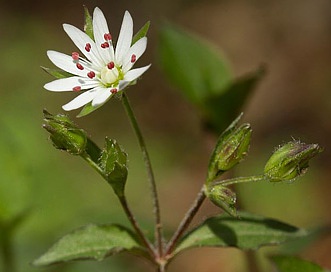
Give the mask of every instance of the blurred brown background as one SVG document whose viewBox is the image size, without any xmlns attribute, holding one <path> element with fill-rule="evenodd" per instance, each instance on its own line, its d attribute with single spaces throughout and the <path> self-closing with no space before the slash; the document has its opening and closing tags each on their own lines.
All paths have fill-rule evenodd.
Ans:
<svg viewBox="0 0 331 272">
<path fill-rule="evenodd" d="M 43 107 L 53 113 L 62 112 L 61 106 L 71 99 L 73 95 L 46 92 L 42 86 L 53 78 L 41 71 L 40 66 L 53 67 L 46 55 L 46 50 L 51 49 L 70 54 L 75 48 L 60 26 L 65 22 L 79 27 L 83 25 L 83 3 L 91 10 L 98 5 L 105 13 L 111 32 L 117 36 L 124 11 L 128 9 L 133 17 L 136 31 L 149 19 L 152 23 L 149 33 L 149 47 L 138 65 L 153 64 L 138 85 L 128 91 L 149 146 L 160 189 L 163 217 L 167 231 L 173 230 L 189 206 L 204 179 L 209 156 L 215 139 L 202 129 L 197 112 L 166 79 L 158 65 L 157 50 L 159 28 L 163 20 L 174 22 L 214 43 L 223 50 L 232 66 L 235 75 L 240 76 L 255 69 L 261 64 L 266 64 L 268 72 L 245 107 L 244 120 L 253 124 L 253 137 L 251 151 L 246 161 L 235 171 L 239 176 L 260 173 L 266 160 L 275 146 L 292 138 L 318 143 L 325 148 L 323 154 L 313 160 L 311 169 L 303 179 L 292 184 L 242 185 L 237 188 L 241 205 L 247 210 L 283 220 L 298 226 L 311 227 L 331 223 L 330 181 L 331 81 L 331 0 L 250 0 L 235 0 L 89 1 L 16 1 L 1 1 L 0 14 L 0 87 L 1 131 L 0 154 L 1 160 L 0 212 L 4 219 L 28 207 L 34 211 L 19 231 L 15 243 L 20 271 L 39 271 L 27 264 L 39 255 L 55 240 L 67 231 L 90 222 L 126 222 L 111 191 L 83 162 L 53 149 L 41 127 Z M 128 190 L 130 201 L 143 225 L 152 232 L 149 193 L 140 153 L 119 101 L 111 101 L 96 112 L 76 121 L 101 145 L 105 135 L 118 139 L 129 154 L 131 171 Z M 245 255 L 234 249 L 200 249 L 185 252 L 171 264 L 169 271 L 222 271 L 245 271 Z M 331 246 L 330 236 L 325 236 L 304 252 L 303 256 L 331 269 L 329 254 Z M 103 262 L 97 271 L 105 271 L 115 261 L 112 271 L 148 271 L 149 266 L 123 268 L 120 257 Z M 92 271 L 94 266 L 88 262 L 84 264 L 53 268 L 44 271 Z M 196 223 L 209 214 L 217 214 L 219 210 L 206 203 Z"/>
</svg>

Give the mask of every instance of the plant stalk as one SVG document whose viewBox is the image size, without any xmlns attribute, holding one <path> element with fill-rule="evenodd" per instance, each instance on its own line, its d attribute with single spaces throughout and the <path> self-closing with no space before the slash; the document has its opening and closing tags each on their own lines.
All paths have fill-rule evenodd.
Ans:
<svg viewBox="0 0 331 272">
<path fill-rule="evenodd" d="M 163 240 L 161 219 L 159 202 L 158 197 L 154 175 L 151 163 L 145 142 L 137 121 L 129 101 L 127 96 L 124 91 L 122 97 L 122 102 L 137 138 L 140 146 L 144 161 L 147 172 L 151 190 L 154 209 L 155 225 L 155 238 L 157 245 L 159 257 L 163 256 L 163 247 L 162 240 Z"/>
<path fill-rule="evenodd" d="M 153 246 L 150 242 L 146 237 L 141 229 L 138 224 L 138 223 L 130 209 L 126 199 L 124 195 L 115 195 L 117 196 L 126 215 L 132 226 L 135 230 L 141 240 L 153 258 L 156 256 L 156 253 Z M 83 154 L 82 157 L 84 159 L 89 163 L 92 168 L 94 168 L 107 182 L 107 177 L 105 176 L 103 172 L 100 168 L 87 154 Z"/>
<path fill-rule="evenodd" d="M 156 253 L 153 246 L 146 237 L 140 228 L 137 222 L 128 205 L 126 198 L 123 195 L 122 197 L 118 197 L 123 208 L 128 218 L 136 232 L 145 246 L 148 250 L 152 257 L 155 258 L 156 254 Z"/>
<path fill-rule="evenodd" d="M 204 185 L 201 189 L 192 205 L 186 214 L 178 227 L 176 231 L 166 246 L 165 255 L 166 256 L 172 253 L 178 241 L 182 236 L 189 226 L 193 219 L 196 214 L 200 208 L 202 204 L 206 198 L 204 191 Z"/>
</svg>

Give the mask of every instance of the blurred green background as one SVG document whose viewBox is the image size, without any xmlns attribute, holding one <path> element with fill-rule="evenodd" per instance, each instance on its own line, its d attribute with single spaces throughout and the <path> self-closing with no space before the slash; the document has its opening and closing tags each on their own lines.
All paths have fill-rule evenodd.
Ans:
<svg viewBox="0 0 331 272">
<path fill-rule="evenodd" d="M 267 67 L 267 75 L 250 98 L 244 109 L 244 121 L 250 122 L 253 128 L 253 138 L 249 157 L 235 171 L 236 176 L 260 173 L 266 160 L 275 146 L 293 138 L 320 144 L 325 150 L 318 158 L 313 160 L 311 169 L 304 178 L 292 184 L 258 184 L 240 185 L 237 189 L 240 205 L 247 210 L 279 219 L 301 227 L 313 227 L 331 222 L 330 174 L 331 85 L 331 2 L 327 0 L 234 0 L 86 1 L 14 1 L 1 1 L 0 14 L 0 110 L 0 221 L 4 222 L 27 209 L 29 214 L 15 233 L 14 246 L 19 272 L 40 271 L 28 264 L 45 251 L 51 244 L 68 231 L 88 223 L 127 222 L 110 187 L 80 159 L 55 150 L 41 127 L 43 107 L 52 113 L 62 112 L 61 106 L 73 98 L 72 94 L 51 93 L 43 89 L 43 85 L 53 79 L 41 70 L 40 66 L 53 67 L 46 55 L 46 50 L 51 49 L 69 54 L 76 49 L 62 29 L 63 22 L 83 28 L 83 3 L 91 10 L 97 5 L 105 12 L 112 35 L 117 36 L 124 11 L 128 9 L 133 17 L 136 31 L 149 19 L 152 23 L 148 36 L 149 42 L 148 50 L 139 62 L 139 66 L 153 63 L 152 67 L 138 84 L 127 90 L 147 140 L 159 187 L 163 217 L 167 233 L 175 228 L 203 183 L 209 156 L 216 138 L 203 129 L 197 112 L 166 79 L 158 63 L 157 49 L 160 25 L 164 19 L 176 23 L 214 43 L 222 49 L 231 64 L 235 75 L 239 76 L 253 70 L 264 62 Z M 75 120 L 101 146 L 105 136 L 117 139 L 129 154 L 128 198 L 142 226 L 152 235 L 152 212 L 145 172 L 138 146 L 119 101 L 112 100 L 91 115 Z M 245 271 L 245 255 L 234 249 L 195 249 L 183 254 L 171 264 L 168 271 L 221 271 Z M 125 254 L 99 263 L 87 262 L 50 267 L 41 271 L 83 272 L 88 271 L 152 271 L 148 264 L 131 257 L 129 262 L 124 262 Z M 331 237 L 327 236 L 317 241 L 303 253 L 304 257 L 330 268 L 329 251 L 331 247 Z M 203 208 L 195 222 L 199 222 L 208 215 L 216 214 L 220 211 L 208 203 Z M 70 112 L 72 118 L 79 112 Z"/>
</svg>

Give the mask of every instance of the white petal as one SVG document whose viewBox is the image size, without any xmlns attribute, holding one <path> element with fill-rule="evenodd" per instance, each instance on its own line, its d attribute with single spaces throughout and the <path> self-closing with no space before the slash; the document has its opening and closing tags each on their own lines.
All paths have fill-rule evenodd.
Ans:
<svg viewBox="0 0 331 272">
<path fill-rule="evenodd" d="M 114 51 L 113 47 L 112 42 L 108 43 L 111 45 L 107 48 L 102 48 L 101 45 L 102 44 L 106 41 L 104 37 L 105 34 L 109 34 L 110 33 L 108 27 L 107 22 L 104 15 L 100 9 L 95 7 L 93 15 L 93 31 L 96 45 L 99 52 L 103 60 L 106 64 L 113 60 L 114 60 Z"/>
<path fill-rule="evenodd" d="M 50 91 L 58 92 L 65 91 L 72 91 L 74 87 L 80 86 L 82 90 L 87 89 L 89 89 L 95 87 L 99 84 L 97 81 L 87 78 L 77 77 L 79 76 L 75 76 L 73 77 L 72 77 L 60 79 L 55 80 L 44 85 L 44 88 Z"/>
<path fill-rule="evenodd" d="M 104 66 L 105 65 L 99 55 L 99 53 L 93 40 L 85 33 L 79 29 L 71 25 L 67 24 L 63 24 L 63 27 L 68 36 L 69 36 L 74 43 L 79 49 L 86 57 L 89 60 L 96 66 L 95 68 L 99 67 L 99 68 Z M 85 47 L 87 43 L 91 45 L 90 52 L 86 51 Z"/>
<path fill-rule="evenodd" d="M 73 110 L 79 108 L 93 100 L 96 94 L 96 89 L 92 89 L 81 94 L 68 103 L 62 106 L 63 109 L 67 111 Z"/>
<path fill-rule="evenodd" d="M 109 89 L 110 88 L 102 88 L 102 90 L 98 92 L 98 93 L 92 101 L 92 106 L 98 106 L 103 104 L 109 99 L 112 94 Z"/>
<path fill-rule="evenodd" d="M 48 52 L 47 50 L 47 55 L 54 65 L 63 70 L 72 74 L 80 76 L 86 76 L 87 72 L 83 70 L 81 70 L 76 67 L 76 63 L 74 63 L 72 57 L 62 53 L 50 50 Z"/>
<path fill-rule="evenodd" d="M 124 59 L 123 60 L 123 64 L 122 68 L 124 73 L 125 73 L 132 68 L 132 67 L 135 63 L 141 56 L 145 51 L 147 46 L 147 37 L 142 37 L 144 38 L 139 39 L 130 49 L 128 53 Z M 136 59 L 134 62 L 131 62 L 132 55 L 135 55 Z"/>
<path fill-rule="evenodd" d="M 133 23 L 132 18 L 129 12 L 127 10 L 124 15 L 124 16 L 120 31 L 116 47 L 115 54 L 116 63 L 120 66 L 123 62 L 123 59 L 127 54 L 131 46 L 132 41 L 133 29 Z"/>
<path fill-rule="evenodd" d="M 133 69 L 127 72 L 124 76 L 123 81 L 127 81 L 130 82 L 140 77 L 151 65 L 149 65 L 144 67 Z"/>
</svg>

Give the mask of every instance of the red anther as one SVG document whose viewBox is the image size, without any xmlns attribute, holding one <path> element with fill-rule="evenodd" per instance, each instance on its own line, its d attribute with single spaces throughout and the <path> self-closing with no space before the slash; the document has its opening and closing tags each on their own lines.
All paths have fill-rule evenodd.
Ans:
<svg viewBox="0 0 331 272">
<path fill-rule="evenodd" d="M 105 35 L 104 33 L 104 38 L 107 42 L 108 41 L 112 40 L 112 37 L 110 33 L 106 33 Z"/>
<path fill-rule="evenodd" d="M 107 42 L 105 42 L 101 44 L 101 47 L 104 48 L 108 48 L 109 47 L 109 43 Z"/>
<path fill-rule="evenodd" d="M 107 64 L 108 69 L 110 69 L 110 70 L 114 68 L 115 66 L 114 62 L 111 62 Z"/>
<path fill-rule="evenodd" d="M 91 44 L 90 43 L 86 43 L 85 48 L 86 51 L 89 52 L 90 52 L 91 48 Z"/>
<path fill-rule="evenodd" d="M 72 52 L 72 59 L 75 60 L 79 60 L 79 53 L 75 52 Z"/>
<path fill-rule="evenodd" d="M 81 87 L 79 86 L 75 86 L 75 88 L 74 86 L 72 90 L 75 92 L 81 91 Z"/>
<path fill-rule="evenodd" d="M 84 70 L 84 67 L 79 63 L 77 63 L 76 66 L 79 70 Z"/>
<path fill-rule="evenodd" d="M 134 53 L 131 57 L 131 63 L 134 63 L 136 60 L 136 56 Z"/>
<path fill-rule="evenodd" d="M 115 94 L 119 91 L 115 88 L 114 88 L 109 91 L 113 94 Z"/>
<path fill-rule="evenodd" d="M 87 76 L 92 79 L 93 78 L 95 77 L 95 72 L 91 71 L 88 73 L 87 72 Z"/>
</svg>

